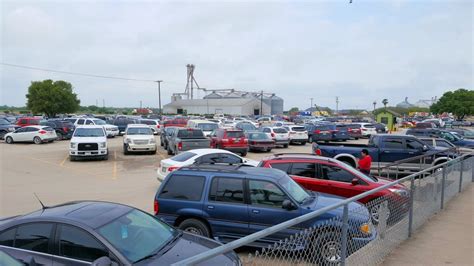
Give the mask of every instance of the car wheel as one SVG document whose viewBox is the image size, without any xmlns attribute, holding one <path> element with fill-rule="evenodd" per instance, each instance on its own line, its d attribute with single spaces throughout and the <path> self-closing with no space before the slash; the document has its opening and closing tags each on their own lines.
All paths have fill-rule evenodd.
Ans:
<svg viewBox="0 0 474 266">
<path fill-rule="evenodd" d="M 108 160 L 108 156 L 109 157 L 107 153 L 106 155 L 104 155 L 102 159 L 104 160 Z"/>
<path fill-rule="evenodd" d="M 13 142 L 14 142 L 12 137 L 8 136 L 10 137 L 7 137 L 5 141 L 6 141 L 7 144 L 13 144 Z"/>
<path fill-rule="evenodd" d="M 5 131 L 1 131 L 0 134 L 0 139 L 4 139 L 4 137 L 7 132 Z"/>
<path fill-rule="evenodd" d="M 243 152 L 242 151 L 241 156 L 244 157 L 247 155 L 247 151 Z"/>
<path fill-rule="evenodd" d="M 155 150 L 150 153 L 154 155 L 158 152 L 157 151 L 156 148 Z"/>
<path fill-rule="evenodd" d="M 184 231 L 193 234 L 203 236 L 208 238 L 212 237 L 209 229 L 206 224 L 205 225 L 202 221 L 195 219 L 188 219 L 179 224 L 179 228 Z"/>
<path fill-rule="evenodd" d="M 63 140 L 64 138 L 62 133 L 60 132 L 56 132 L 57 138 L 57 140 Z"/>
<path fill-rule="evenodd" d="M 123 147 L 123 151 L 124 155 L 128 155 L 129 153 L 126 143 L 125 145 L 124 143 Z"/>
<path fill-rule="evenodd" d="M 360 138 L 356 137 L 355 140 L 358 140 Z"/>
<path fill-rule="evenodd" d="M 269 148 L 265 151 L 270 152 L 272 151 L 272 148 Z"/>
<path fill-rule="evenodd" d="M 36 144 L 41 144 L 42 142 L 41 138 L 37 136 L 38 137 L 34 137 L 33 142 Z"/>
<path fill-rule="evenodd" d="M 289 145 L 288 144 L 284 144 L 283 146 L 284 148 L 288 148 Z"/>
<path fill-rule="evenodd" d="M 342 250 L 341 239 L 340 235 L 334 232 L 328 231 L 326 232 L 318 232 L 317 236 L 312 244 L 312 250 L 316 255 L 316 259 L 315 263 L 319 265 L 339 265 L 341 258 Z"/>
<path fill-rule="evenodd" d="M 302 146 L 306 145 L 306 141 L 304 141 L 302 142 L 301 143 Z"/>
<path fill-rule="evenodd" d="M 172 151 L 171 151 L 170 147 L 167 147 L 167 153 L 168 155 L 172 155 Z"/>
</svg>

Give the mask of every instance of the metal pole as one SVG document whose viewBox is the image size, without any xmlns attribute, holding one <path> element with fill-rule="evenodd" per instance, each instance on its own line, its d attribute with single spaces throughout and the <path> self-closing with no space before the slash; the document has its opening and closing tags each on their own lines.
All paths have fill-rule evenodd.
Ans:
<svg viewBox="0 0 474 266">
<path fill-rule="evenodd" d="M 261 100 L 260 116 L 263 116 L 263 91 L 262 89 L 261 94 L 260 99 L 261 97 L 260 102 Z"/>
<path fill-rule="evenodd" d="M 347 251 L 347 247 L 348 229 L 348 204 L 345 204 L 343 210 L 343 223 L 342 230 L 341 245 L 342 243 L 341 250 L 341 266 L 345 266 L 345 263 Z"/>
<path fill-rule="evenodd" d="M 408 237 L 411 237 L 412 233 L 413 221 L 414 196 L 415 188 L 415 180 L 414 175 L 411 179 L 410 183 L 411 183 L 410 187 L 410 191 L 409 214 L 409 218 L 408 233 Z"/>
<path fill-rule="evenodd" d="M 460 165 L 460 174 L 459 189 L 459 194 L 462 190 L 463 176 L 463 168 L 464 160 L 461 160 Z"/>
<path fill-rule="evenodd" d="M 163 82 L 163 80 L 159 80 L 155 81 L 158 83 L 158 94 L 159 98 L 158 96 L 159 102 L 159 108 L 160 120 L 162 115 L 161 99 L 161 82 Z"/>
<path fill-rule="evenodd" d="M 441 189 L 441 204 L 440 208 L 443 209 L 444 209 L 444 202 L 445 186 L 446 172 L 446 168 L 447 167 L 443 166 L 442 171 Z"/>
</svg>

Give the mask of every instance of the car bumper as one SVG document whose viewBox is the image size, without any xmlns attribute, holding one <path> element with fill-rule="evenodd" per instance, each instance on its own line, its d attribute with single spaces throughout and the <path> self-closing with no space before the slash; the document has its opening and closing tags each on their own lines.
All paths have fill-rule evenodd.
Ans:
<svg viewBox="0 0 474 266">
<path fill-rule="evenodd" d="M 307 141 L 308 140 L 308 136 L 306 135 L 302 135 L 304 136 L 295 136 L 290 138 L 290 141 L 295 142 L 303 141 Z"/>
<path fill-rule="evenodd" d="M 236 153 L 244 153 L 248 151 L 248 148 L 246 147 L 223 147 L 224 150 L 226 150 Z"/>
<path fill-rule="evenodd" d="M 56 140 L 57 138 L 57 136 L 49 136 L 45 137 L 47 136 L 44 137 L 40 136 L 41 140 L 43 141 L 47 141 Z"/>
<path fill-rule="evenodd" d="M 354 247 L 358 247 L 358 249 L 359 249 L 366 245 L 377 238 L 377 234 L 375 226 L 371 225 L 371 231 L 372 231 L 371 235 L 370 235 L 366 237 L 354 237 L 350 240 L 352 240 L 352 246 Z M 357 250 L 353 250 L 354 253 Z"/>
<path fill-rule="evenodd" d="M 104 149 L 94 150 L 86 151 L 70 150 L 69 153 L 70 156 L 81 157 L 90 157 L 103 156 L 107 155 L 107 150 L 106 148 Z"/>
<path fill-rule="evenodd" d="M 280 140 L 278 139 L 274 139 L 275 143 L 275 145 L 285 145 L 289 144 L 290 140 L 288 139 L 280 139 Z"/>
<path fill-rule="evenodd" d="M 139 152 L 156 151 L 157 149 L 157 145 L 155 144 L 127 144 L 127 151 L 132 152 Z"/>
<path fill-rule="evenodd" d="M 119 131 L 117 130 L 115 131 L 106 131 L 108 137 L 114 137 L 119 135 Z"/>
<path fill-rule="evenodd" d="M 256 144 L 258 145 L 251 145 L 250 144 L 249 149 L 254 150 L 264 150 L 271 149 L 275 148 L 275 145 L 274 144 L 270 144 L 260 145 Z"/>
</svg>

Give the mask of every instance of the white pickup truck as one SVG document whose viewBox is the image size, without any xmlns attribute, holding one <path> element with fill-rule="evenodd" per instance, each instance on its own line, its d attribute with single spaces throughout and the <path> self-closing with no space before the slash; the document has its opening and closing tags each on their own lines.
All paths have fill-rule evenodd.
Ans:
<svg viewBox="0 0 474 266">
<path fill-rule="evenodd" d="M 75 126 L 88 125 L 96 125 L 101 126 L 105 129 L 107 137 L 112 137 L 112 138 L 118 135 L 119 135 L 119 131 L 118 127 L 114 125 L 108 124 L 104 121 L 100 119 L 94 118 L 79 118 L 74 122 Z"/>
<path fill-rule="evenodd" d="M 74 161 L 80 158 L 97 158 L 107 160 L 108 158 L 107 135 L 105 130 L 103 126 L 95 125 L 85 125 L 76 127 L 70 142 L 70 152 L 69 150 L 70 161 Z"/>
</svg>

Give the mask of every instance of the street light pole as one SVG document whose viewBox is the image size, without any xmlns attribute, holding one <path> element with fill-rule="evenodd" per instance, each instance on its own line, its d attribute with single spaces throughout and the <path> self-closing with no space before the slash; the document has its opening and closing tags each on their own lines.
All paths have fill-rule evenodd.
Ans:
<svg viewBox="0 0 474 266">
<path fill-rule="evenodd" d="M 158 96 L 159 102 L 159 108 L 160 120 L 162 115 L 161 99 L 161 82 L 163 82 L 163 80 L 156 80 L 158 81 L 154 81 L 158 83 L 158 94 L 159 98 Z"/>
</svg>

